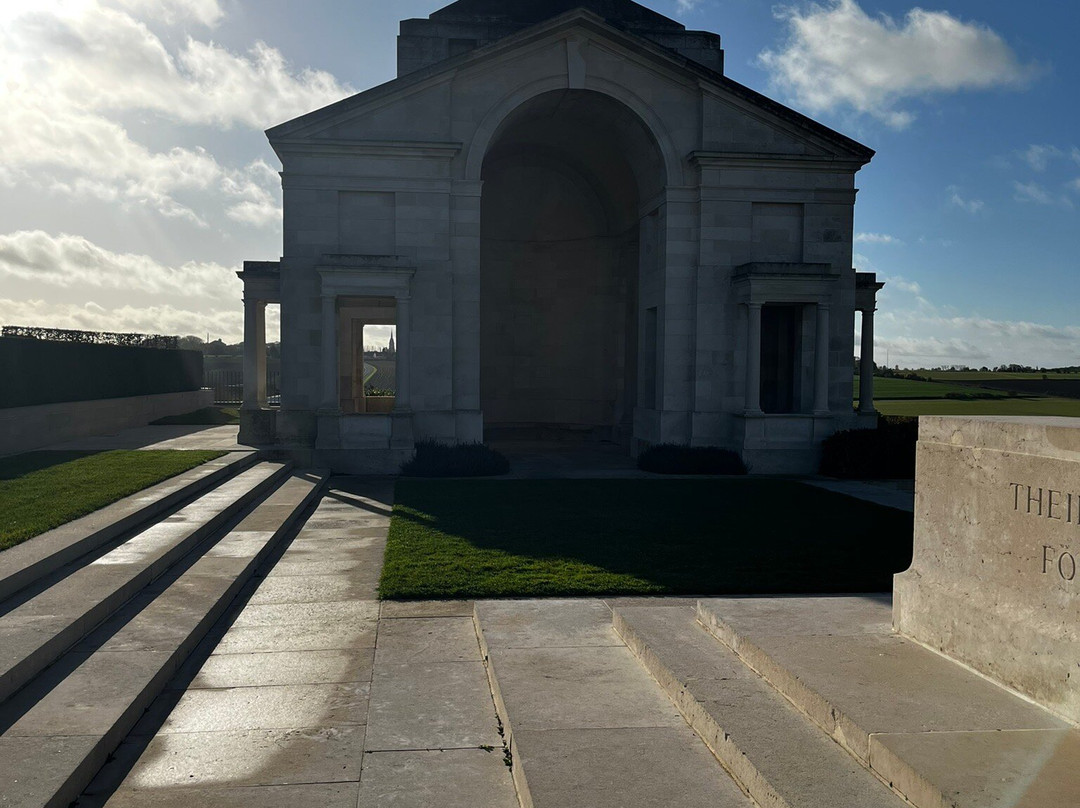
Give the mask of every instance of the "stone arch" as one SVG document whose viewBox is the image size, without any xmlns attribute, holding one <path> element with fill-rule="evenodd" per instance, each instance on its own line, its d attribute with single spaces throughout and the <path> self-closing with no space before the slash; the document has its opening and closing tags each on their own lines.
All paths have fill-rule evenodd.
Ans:
<svg viewBox="0 0 1080 808">
<path fill-rule="evenodd" d="M 473 134 L 467 151 L 464 180 L 480 181 L 485 158 L 499 131 L 513 114 L 538 96 L 554 91 L 567 90 L 566 75 L 560 74 L 539 79 L 519 87 L 502 98 L 491 107 Z M 585 91 L 607 96 L 632 111 L 651 135 L 663 159 L 666 186 L 684 185 L 683 162 L 664 123 L 651 107 L 639 96 L 620 84 L 605 79 L 589 77 Z"/>
<path fill-rule="evenodd" d="M 644 272 L 643 255 L 656 260 L 658 230 L 641 226 L 647 204 L 660 199 L 669 179 L 669 163 L 650 129 L 633 110 L 605 93 L 559 87 L 535 94 L 502 117 L 489 135 L 478 179 L 483 181 L 481 208 L 480 319 L 481 399 L 487 438 L 498 440 L 511 434 L 543 439 L 591 438 L 629 445 L 638 395 L 639 280 Z"/>
</svg>

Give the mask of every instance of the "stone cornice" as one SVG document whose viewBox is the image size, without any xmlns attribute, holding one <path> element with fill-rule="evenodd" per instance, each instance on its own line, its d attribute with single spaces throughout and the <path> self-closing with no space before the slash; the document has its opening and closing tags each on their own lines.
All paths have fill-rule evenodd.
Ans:
<svg viewBox="0 0 1080 808">
<path fill-rule="evenodd" d="M 781 154 L 769 153 L 704 151 L 699 150 L 690 153 L 687 158 L 690 163 L 701 168 L 769 168 L 791 170 L 821 171 L 855 173 L 864 165 L 864 160 L 820 155 Z"/>
<path fill-rule="evenodd" d="M 360 141 L 329 139 L 281 138 L 273 142 L 275 150 L 280 154 L 293 154 L 316 155 L 380 157 L 391 158 L 451 160 L 461 152 L 464 144 L 455 142 L 391 141 Z"/>
</svg>

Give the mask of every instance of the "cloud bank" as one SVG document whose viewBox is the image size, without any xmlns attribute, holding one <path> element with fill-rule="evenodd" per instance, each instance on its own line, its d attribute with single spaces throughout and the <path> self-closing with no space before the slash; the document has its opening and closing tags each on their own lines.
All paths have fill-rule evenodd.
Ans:
<svg viewBox="0 0 1080 808">
<path fill-rule="evenodd" d="M 813 4 L 805 8 L 781 7 L 775 12 L 788 28 L 788 38 L 781 48 L 760 53 L 759 62 L 770 73 L 773 86 L 815 115 L 845 108 L 874 117 L 893 128 L 902 129 L 914 122 L 916 114 L 902 105 L 907 100 L 943 93 L 1004 87 L 1021 87 L 1032 79 L 1038 70 L 1022 63 L 1002 37 L 983 24 L 962 21 L 946 12 L 911 9 L 900 22 L 884 14 L 872 18 L 853 0 L 833 0 L 825 5 Z"/>
<path fill-rule="evenodd" d="M 0 21 L 0 181 L 10 186 L 33 180 L 59 193 L 150 207 L 164 216 L 207 226 L 207 215 L 188 199 L 192 196 L 224 205 L 231 220 L 261 227 L 276 222 L 280 215 L 280 191 L 277 176 L 263 161 L 239 168 L 223 165 L 202 147 L 156 149 L 134 139 L 122 121 L 133 112 L 165 125 L 263 128 L 343 98 L 353 91 L 325 71 L 292 68 L 279 51 L 259 41 L 246 53 L 236 54 L 214 43 L 183 36 L 172 48 L 136 14 L 170 25 L 194 23 L 212 27 L 224 14 L 217 0 L 85 0 L 79 3 L 40 2 L 9 9 Z"/>
</svg>

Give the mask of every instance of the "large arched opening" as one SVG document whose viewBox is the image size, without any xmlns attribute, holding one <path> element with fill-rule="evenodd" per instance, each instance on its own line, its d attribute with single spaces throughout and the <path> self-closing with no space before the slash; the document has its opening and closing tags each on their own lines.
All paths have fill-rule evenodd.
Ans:
<svg viewBox="0 0 1080 808">
<path fill-rule="evenodd" d="M 651 132 L 634 111 L 607 95 L 582 89 L 545 92 L 520 105 L 500 125 L 484 158 L 481 227 L 481 394 L 486 439 L 601 440 L 630 444 L 635 407 L 642 398 L 642 387 L 656 383 L 655 351 L 642 341 L 651 338 L 648 314 L 639 306 L 641 281 L 657 258 L 657 227 L 643 224 L 659 205 L 666 178 L 664 159 Z"/>
</svg>

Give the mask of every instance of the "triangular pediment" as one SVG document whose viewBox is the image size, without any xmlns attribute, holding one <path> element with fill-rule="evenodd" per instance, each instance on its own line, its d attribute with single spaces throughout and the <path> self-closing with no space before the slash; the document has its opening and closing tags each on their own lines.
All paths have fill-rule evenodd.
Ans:
<svg viewBox="0 0 1080 808">
<path fill-rule="evenodd" d="M 717 101 L 719 127 L 734 133 L 711 142 L 708 122 L 701 142 L 690 148 L 753 152 L 755 144 L 768 143 L 772 151 L 808 156 L 824 156 L 867 162 L 874 155 L 871 149 L 718 73 L 632 32 L 614 27 L 588 9 L 577 8 L 553 18 L 543 21 L 493 43 L 404 76 L 268 130 L 267 134 L 275 148 L 300 141 L 393 140 L 435 142 L 453 139 L 449 132 L 438 132 L 436 124 L 448 116 L 452 83 L 467 75 L 480 75 L 485 69 L 497 72 L 511 61 L 521 63 L 551 43 L 584 42 L 657 75 L 670 84 L 673 92 L 704 94 Z M 459 0 L 463 3 L 481 4 L 487 0 Z"/>
</svg>

